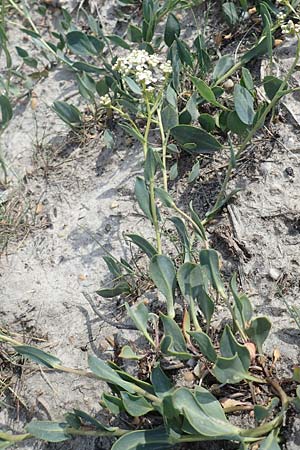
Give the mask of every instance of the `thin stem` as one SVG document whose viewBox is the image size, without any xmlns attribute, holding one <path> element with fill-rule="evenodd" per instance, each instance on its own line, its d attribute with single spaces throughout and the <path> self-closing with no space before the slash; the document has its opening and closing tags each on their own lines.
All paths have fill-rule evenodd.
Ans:
<svg viewBox="0 0 300 450">
<path fill-rule="evenodd" d="M 164 189 L 167 193 L 168 191 L 168 183 L 167 166 L 166 162 L 167 154 L 167 147 L 169 136 L 169 131 L 165 134 L 162 121 L 161 112 L 161 108 L 158 108 L 157 111 L 159 127 L 161 136 L 162 146 L 162 155 L 163 171 L 162 169 L 163 175 L 163 183 Z"/>
<path fill-rule="evenodd" d="M 153 219 L 153 223 L 155 231 L 157 246 L 158 255 L 162 253 L 161 238 L 158 221 L 156 206 L 155 197 L 154 183 L 154 179 L 152 177 L 149 182 L 150 200 L 151 214 Z"/>
<path fill-rule="evenodd" d="M 150 107 L 149 100 L 147 96 L 147 94 L 144 90 L 145 99 L 146 103 L 147 115 L 147 121 L 144 136 L 144 142 L 143 146 L 144 156 L 146 159 L 148 148 L 148 143 L 149 135 L 152 119 L 152 115 L 153 113 Z"/>
<path fill-rule="evenodd" d="M 161 237 L 159 227 L 155 198 L 155 194 L 154 177 L 149 180 L 150 202 L 150 206 L 156 238 L 158 254 L 162 254 Z M 147 121 L 145 130 L 144 135 L 144 142 L 143 147 L 144 157 L 146 160 L 148 150 L 148 146 L 149 134 L 152 121 L 153 109 L 151 109 L 147 93 L 144 86 L 144 96 L 146 105 L 147 113 Z"/>
</svg>

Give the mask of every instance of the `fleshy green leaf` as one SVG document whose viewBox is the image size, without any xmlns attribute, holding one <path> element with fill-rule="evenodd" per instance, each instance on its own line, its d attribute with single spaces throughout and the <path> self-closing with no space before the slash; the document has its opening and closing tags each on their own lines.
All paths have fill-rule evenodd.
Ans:
<svg viewBox="0 0 300 450">
<path fill-rule="evenodd" d="M 225 289 L 222 281 L 219 269 L 219 258 L 218 254 L 215 250 L 211 249 L 205 249 L 200 251 L 200 261 L 201 265 L 203 265 L 207 267 L 211 282 L 213 286 L 221 296 L 224 300 L 226 297 Z"/>
<path fill-rule="evenodd" d="M 121 282 L 112 288 L 103 288 L 96 291 L 97 295 L 98 295 L 105 298 L 113 298 L 123 294 L 129 294 L 131 290 L 129 284 L 126 282 Z"/>
<path fill-rule="evenodd" d="M 22 345 L 17 345 L 19 346 L 14 346 L 15 351 L 25 357 L 28 358 L 36 363 L 44 365 L 49 368 L 56 368 L 60 366 L 62 364 L 60 360 L 52 355 L 32 346 Z"/>
<path fill-rule="evenodd" d="M 13 113 L 11 105 L 9 100 L 7 96 L 6 98 L 6 95 L 0 95 L 0 106 L 1 114 L 0 127 L 5 127 L 13 116 Z"/>
<path fill-rule="evenodd" d="M 144 358 L 144 356 L 142 355 L 140 356 L 135 353 L 129 345 L 124 345 L 126 346 L 123 346 L 120 352 L 119 357 L 123 359 L 135 360 L 139 360 Z"/>
<path fill-rule="evenodd" d="M 275 408 L 279 405 L 279 401 L 278 397 L 273 397 L 269 404 L 267 406 L 257 405 L 254 406 L 254 412 L 256 421 L 260 422 L 270 416 L 274 409 Z"/>
<path fill-rule="evenodd" d="M 220 420 L 219 416 L 215 417 L 208 415 L 200 406 L 194 394 L 189 390 L 185 388 L 178 388 L 173 395 L 173 401 L 174 407 L 184 415 L 193 429 L 195 429 L 199 434 L 210 438 L 221 439 L 223 438 L 236 440 L 240 440 L 239 433 L 239 429 L 226 420 Z"/>
<path fill-rule="evenodd" d="M 169 449 L 173 447 L 173 445 L 168 444 L 169 440 L 169 436 L 164 430 L 160 429 L 156 429 L 152 430 L 148 430 L 134 431 L 128 433 L 117 440 L 113 445 L 111 450 L 158 450 L 158 449 L 162 450 Z"/>
<path fill-rule="evenodd" d="M 265 89 L 266 94 L 270 100 L 272 100 L 279 90 L 283 82 L 284 81 L 274 76 L 266 76 L 263 81 L 264 91 Z M 287 87 L 286 85 L 285 88 Z"/>
<path fill-rule="evenodd" d="M 66 433 L 66 428 L 69 427 L 67 423 L 47 421 L 31 421 L 26 427 L 26 431 L 31 434 L 35 437 L 42 440 L 49 442 L 61 442 L 70 439 L 71 436 Z"/>
<path fill-rule="evenodd" d="M 144 415 L 151 411 L 153 411 L 153 408 L 151 404 L 143 397 L 139 395 L 133 395 L 125 392 L 121 392 L 121 396 L 123 403 L 125 409 L 128 414 L 134 417 L 139 417 Z"/>
<path fill-rule="evenodd" d="M 250 355 L 248 350 L 246 346 L 239 344 L 235 338 L 229 326 L 226 325 L 221 338 L 220 345 L 220 349 L 222 356 L 227 357 L 233 357 L 236 353 L 239 357 L 245 371 L 247 372 L 249 368 L 250 364 Z"/>
<path fill-rule="evenodd" d="M 261 443 L 259 449 L 260 450 L 280 450 L 280 447 L 278 443 L 277 431 L 273 430 Z"/>
<path fill-rule="evenodd" d="M 107 382 L 111 384 L 114 384 L 127 391 L 131 393 L 135 393 L 135 387 L 133 384 L 123 380 L 110 366 L 103 361 L 96 357 L 91 355 L 88 359 L 90 370 L 102 380 Z"/>
<path fill-rule="evenodd" d="M 150 344 L 154 346 L 154 342 L 147 329 L 149 317 L 149 313 L 148 309 L 144 303 L 140 302 L 130 307 L 127 303 L 125 304 L 127 312 L 129 316 L 132 320 L 136 326 L 138 330 L 142 332 L 145 337 L 150 343 Z"/>
<path fill-rule="evenodd" d="M 234 59 L 233 57 L 228 55 L 224 55 L 218 60 L 214 69 L 212 77 L 214 81 L 215 81 L 222 77 L 234 64 Z"/>
<path fill-rule="evenodd" d="M 167 104 L 162 111 L 162 119 L 163 127 L 165 131 L 166 132 L 178 125 L 178 113 L 177 108 L 176 108 L 170 104 Z"/>
<path fill-rule="evenodd" d="M 184 250 L 184 262 L 186 262 L 190 261 L 192 257 L 191 250 L 191 244 L 187 230 L 185 224 L 181 218 L 177 217 L 173 217 L 169 220 L 171 220 L 175 226 L 177 231 Z"/>
<path fill-rule="evenodd" d="M 177 35 L 178 38 L 180 34 L 180 25 L 177 19 L 174 14 L 170 13 L 169 13 L 166 24 L 165 28 L 164 37 L 165 42 L 168 47 L 170 47 L 174 41 Z"/>
<path fill-rule="evenodd" d="M 114 34 L 112 35 L 108 35 L 106 36 L 111 42 L 117 46 L 118 46 L 127 50 L 130 50 L 131 48 L 131 46 L 123 39 L 119 36 Z"/>
<path fill-rule="evenodd" d="M 139 235 L 135 234 L 127 234 L 127 235 L 133 243 L 139 247 L 150 259 L 158 253 L 156 248 L 151 245 L 146 239 Z"/>
<path fill-rule="evenodd" d="M 174 138 L 183 148 L 191 153 L 212 153 L 220 149 L 221 149 L 222 145 L 211 135 L 204 130 L 190 125 L 178 125 L 170 130 L 171 134 Z"/>
<path fill-rule="evenodd" d="M 263 354 L 263 344 L 267 338 L 271 329 L 271 324 L 270 320 L 266 317 L 256 317 L 251 321 L 250 325 L 246 330 L 246 332 L 249 337 L 256 345 L 259 353 Z"/>
<path fill-rule="evenodd" d="M 103 424 L 96 419 L 85 412 L 74 408 L 73 412 L 75 416 L 85 423 L 89 423 L 88 424 L 93 426 L 94 427 L 98 430 L 111 432 L 115 431 L 118 427 L 111 427 L 103 425 Z"/>
<path fill-rule="evenodd" d="M 215 95 L 213 91 L 204 81 L 200 79 L 195 77 L 191 77 L 192 81 L 201 97 L 209 103 L 210 103 L 215 106 L 220 106 L 220 104 L 216 99 Z"/>
<path fill-rule="evenodd" d="M 103 393 L 101 399 L 101 405 L 105 408 L 109 410 L 113 415 L 117 415 L 122 411 L 124 411 L 124 408 L 122 400 L 118 397 L 111 395 L 112 394 Z"/>
<path fill-rule="evenodd" d="M 142 210 L 148 219 L 152 222 L 152 217 L 150 205 L 150 201 L 149 192 L 144 179 L 142 177 L 138 177 L 136 178 L 135 189 L 135 194 L 139 205 Z"/>
<path fill-rule="evenodd" d="M 101 41 L 96 38 L 92 36 L 89 36 L 85 33 L 78 31 L 71 31 L 66 35 L 67 43 L 69 48 L 74 54 L 82 56 L 88 56 L 92 55 L 95 56 L 102 52 L 104 45 Z"/>
<path fill-rule="evenodd" d="M 167 303 L 168 316 L 172 318 L 175 316 L 174 305 L 174 296 L 176 285 L 176 273 L 174 265 L 172 261 L 168 256 L 162 255 L 155 255 L 152 259 L 150 264 L 149 271 L 150 276 L 154 282 L 159 291 L 163 294 L 166 299 Z"/>
<path fill-rule="evenodd" d="M 187 352 L 187 346 L 180 328 L 174 320 L 167 316 L 161 314 L 161 319 L 163 323 L 164 332 L 164 336 L 161 342 L 161 350 L 165 355 L 175 356 L 179 359 L 190 359 L 192 355 Z"/>
<path fill-rule="evenodd" d="M 82 125 L 81 113 L 80 112 L 75 106 L 63 101 L 55 101 L 53 105 L 53 109 L 60 118 L 71 127 L 78 127 Z"/>
<path fill-rule="evenodd" d="M 224 412 L 223 408 L 217 399 L 206 389 L 198 385 L 195 389 L 195 397 L 200 407 L 205 414 L 221 421 L 227 422 L 228 421 Z"/>
<path fill-rule="evenodd" d="M 235 85 L 234 92 L 234 98 L 235 110 L 239 118 L 244 124 L 248 125 L 252 125 L 255 117 L 255 112 L 253 106 L 254 102 L 253 97 L 246 88 L 240 85 Z"/>
<path fill-rule="evenodd" d="M 197 332 L 190 332 L 191 337 L 195 340 L 202 354 L 210 361 L 214 363 L 215 362 L 217 358 L 217 354 L 210 338 L 206 333 L 199 331 Z"/>
<path fill-rule="evenodd" d="M 156 363 L 150 375 L 151 382 L 153 386 L 155 394 L 159 397 L 162 397 L 168 393 L 173 387 L 173 386 L 170 379 L 169 379 L 161 368 L 159 363 Z"/>
</svg>

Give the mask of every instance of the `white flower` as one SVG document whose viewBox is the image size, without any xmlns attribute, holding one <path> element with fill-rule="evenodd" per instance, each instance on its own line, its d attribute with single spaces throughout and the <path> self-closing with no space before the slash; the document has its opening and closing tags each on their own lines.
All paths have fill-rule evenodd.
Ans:
<svg viewBox="0 0 300 450">
<path fill-rule="evenodd" d="M 280 12 L 277 14 L 277 18 L 279 22 L 283 22 L 285 20 L 286 16 L 286 14 L 282 12 Z"/>
<path fill-rule="evenodd" d="M 150 55 L 146 50 L 134 50 L 129 54 L 122 57 L 119 57 L 113 67 L 113 69 L 124 75 L 132 76 L 141 86 L 149 92 L 154 91 L 156 86 L 159 87 L 164 83 L 172 71 L 172 67 L 169 61 L 165 62 L 159 55 L 154 54 Z"/>
<path fill-rule="evenodd" d="M 111 99 L 109 95 L 108 94 L 104 94 L 106 95 L 100 97 L 100 104 L 102 104 L 102 105 L 107 107 L 111 105 Z"/>
<path fill-rule="evenodd" d="M 282 33 L 286 35 L 294 35 L 300 33 L 300 24 L 296 24 L 291 20 L 290 20 L 285 24 L 283 24 L 281 25 Z"/>
</svg>

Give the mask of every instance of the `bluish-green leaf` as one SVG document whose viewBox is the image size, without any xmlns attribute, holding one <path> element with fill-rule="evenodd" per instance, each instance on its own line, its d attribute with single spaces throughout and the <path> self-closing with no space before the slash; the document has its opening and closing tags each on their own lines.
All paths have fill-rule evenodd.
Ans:
<svg viewBox="0 0 300 450">
<path fill-rule="evenodd" d="M 153 386 L 155 394 L 159 397 L 162 397 L 168 393 L 173 387 L 171 380 L 167 377 L 165 373 L 161 368 L 160 363 L 156 363 L 152 370 L 151 374 L 150 375 L 151 382 Z"/>
<path fill-rule="evenodd" d="M 204 130 L 190 125 L 178 125 L 170 130 L 171 134 L 175 139 L 183 148 L 191 153 L 201 154 L 202 153 L 212 153 L 222 148 L 222 146 L 218 140 Z"/>
<path fill-rule="evenodd" d="M 68 425 L 67 423 L 50 421 L 31 421 L 26 427 L 26 431 L 35 437 L 42 440 L 49 442 L 61 442 L 70 439 L 71 436 L 67 434 L 66 429 Z"/>
<path fill-rule="evenodd" d="M 133 384 L 123 380 L 110 366 L 100 359 L 94 356 L 90 355 L 88 360 L 91 371 L 100 379 L 109 383 L 114 384 L 123 389 L 131 393 L 135 393 L 135 387 Z"/>
<path fill-rule="evenodd" d="M 267 338 L 271 329 L 271 321 L 266 317 L 255 317 L 251 322 L 249 326 L 246 330 L 247 335 L 248 335 L 252 342 L 256 344 L 258 351 L 261 355 L 263 352 L 263 344 Z"/>
<path fill-rule="evenodd" d="M 209 336 L 206 333 L 199 331 L 195 332 L 190 332 L 191 337 L 195 340 L 202 354 L 210 361 L 214 363 L 216 361 L 217 355 L 211 340 Z"/>
<path fill-rule="evenodd" d="M 144 238 L 142 236 L 135 234 L 127 234 L 127 235 L 131 241 L 141 249 L 150 259 L 158 253 L 157 249 Z"/>
<path fill-rule="evenodd" d="M 62 364 L 60 360 L 52 355 L 32 346 L 24 345 L 17 345 L 19 346 L 14 346 L 15 351 L 25 357 L 39 364 L 41 364 L 49 368 L 56 368 L 60 366 Z"/>
<path fill-rule="evenodd" d="M 70 126 L 73 127 L 80 127 L 82 124 L 81 114 L 80 112 L 75 106 L 63 101 L 55 101 L 53 105 L 53 109 L 62 120 Z"/>
<path fill-rule="evenodd" d="M 160 429 L 156 429 L 152 430 L 145 430 L 128 432 L 128 433 L 117 440 L 112 446 L 111 450 L 163 450 L 172 448 L 173 444 L 169 445 L 169 436 L 164 430 Z"/>
<path fill-rule="evenodd" d="M 140 302 L 130 307 L 127 303 L 125 304 L 127 312 L 129 316 L 132 320 L 136 326 L 138 330 L 142 332 L 145 337 L 150 343 L 150 344 L 154 346 L 155 345 L 153 340 L 148 331 L 147 326 L 148 328 L 149 313 L 148 309 L 144 303 Z"/>
<path fill-rule="evenodd" d="M 212 75 L 213 80 L 216 81 L 224 75 L 234 64 L 234 59 L 232 56 L 228 55 L 223 55 L 217 62 Z"/>
<path fill-rule="evenodd" d="M 166 23 L 165 27 L 164 38 L 165 42 L 168 47 L 170 47 L 174 41 L 177 35 L 178 38 L 180 34 L 180 26 L 179 22 L 173 13 L 169 13 Z"/>
<path fill-rule="evenodd" d="M 150 205 L 150 199 L 149 192 L 144 179 L 142 177 L 138 177 L 136 178 L 135 189 L 135 194 L 139 205 L 142 210 L 148 219 L 152 222 L 152 217 Z"/>
<path fill-rule="evenodd" d="M 124 392 L 121 392 L 121 396 L 123 403 L 125 409 L 128 414 L 134 417 L 139 417 L 144 415 L 151 411 L 153 411 L 153 408 L 150 402 L 149 402 L 143 397 L 139 395 L 135 395 Z"/>
<path fill-rule="evenodd" d="M 244 124 L 248 125 L 252 125 L 254 120 L 255 115 L 254 106 L 253 108 L 254 101 L 252 96 L 247 89 L 240 85 L 235 85 L 234 92 L 234 98 L 235 110 L 239 118 Z"/>
<path fill-rule="evenodd" d="M 0 127 L 5 127 L 11 119 L 13 115 L 13 113 L 10 101 L 7 96 L 3 95 L 0 95 L 0 108 L 1 114 Z"/>
<path fill-rule="evenodd" d="M 176 285 L 176 273 L 174 265 L 172 261 L 168 256 L 162 255 L 155 255 L 152 259 L 150 265 L 149 272 L 150 276 L 154 282 L 159 291 L 163 294 L 167 302 L 167 306 L 168 316 L 172 318 L 175 316 L 174 305 L 174 296 Z"/>
<path fill-rule="evenodd" d="M 213 286 L 221 296 L 222 298 L 226 298 L 225 288 L 221 278 L 219 267 L 219 258 L 218 254 L 215 250 L 211 249 L 205 249 L 200 251 L 200 261 L 201 265 L 203 265 L 207 267 L 211 282 Z"/>
</svg>

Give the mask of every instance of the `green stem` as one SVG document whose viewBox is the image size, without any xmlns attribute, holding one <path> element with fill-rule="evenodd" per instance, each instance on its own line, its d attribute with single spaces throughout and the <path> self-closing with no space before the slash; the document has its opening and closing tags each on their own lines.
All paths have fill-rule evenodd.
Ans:
<svg viewBox="0 0 300 450">
<path fill-rule="evenodd" d="M 168 191 L 168 183 L 167 166 L 166 162 L 167 156 L 167 147 L 169 135 L 169 131 L 165 134 L 162 121 L 161 112 L 161 108 L 158 108 L 157 111 L 159 127 L 161 136 L 162 148 L 162 155 L 163 171 L 162 169 L 163 175 L 163 183 L 164 189 L 167 193 Z"/>
<path fill-rule="evenodd" d="M 158 254 L 162 254 L 161 238 L 157 214 L 157 209 L 156 209 L 154 177 L 151 177 L 149 182 L 150 200 L 150 206 L 156 238 Z M 146 160 L 148 150 L 148 146 L 149 134 L 152 120 L 153 110 L 151 109 L 147 93 L 144 86 L 144 96 L 146 105 L 147 113 L 147 119 L 146 126 L 144 134 L 144 142 L 143 147 L 144 157 Z"/>
<path fill-rule="evenodd" d="M 149 101 L 147 95 L 148 94 L 144 91 L 146 105 L 147 113 L 147 119 L 145 131 L 144 136 L 144 142 L 143 146 L 144 156 L 146 159 L 148 148 L 148 143 L 149 135 L 152 119 L 152 115 L 153 113 L 150 107 Z"/>
<path fill-rule="evenodd" d="M 155 198 L 154 181 L 152 177 L 149 182 L 150 200 L 151 213 L 156 237 L 158 255 L 162 253 L 161 238 L 159 227 Z"/>
</svg>

